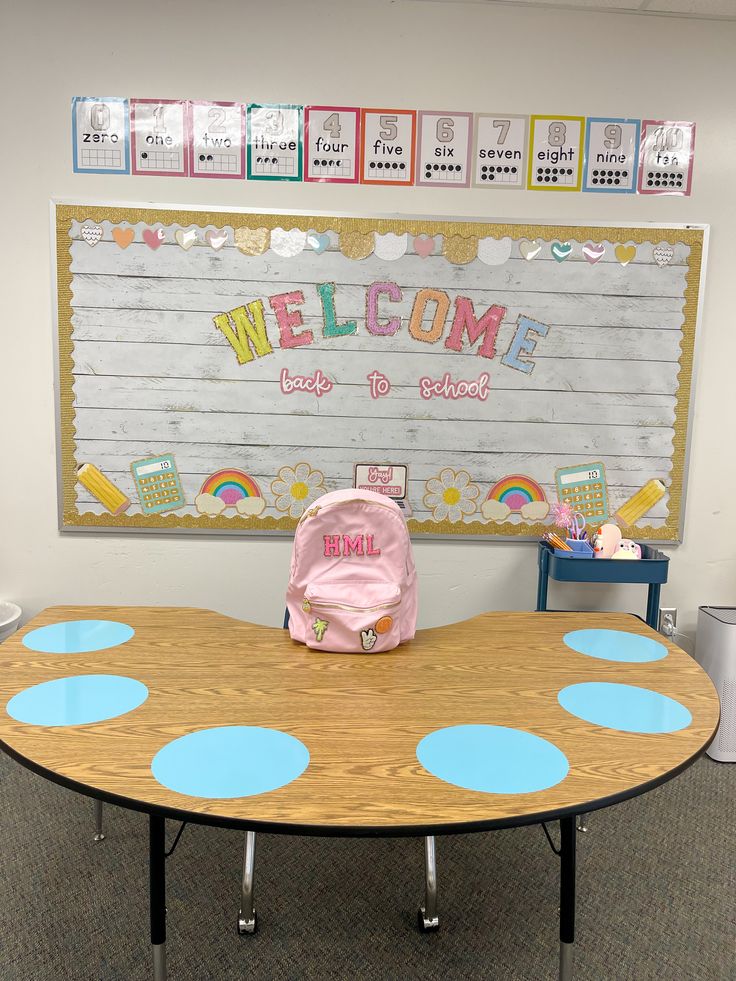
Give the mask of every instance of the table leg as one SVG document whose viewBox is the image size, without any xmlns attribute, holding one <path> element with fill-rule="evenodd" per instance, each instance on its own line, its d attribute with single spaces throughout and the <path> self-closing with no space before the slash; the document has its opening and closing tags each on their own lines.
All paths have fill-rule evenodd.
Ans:
<svg viewBox="0 0 736 981">
<path fill-rule="evenodd" d="M 561 841 L 560 899 L 560 952 L 559 975 L 560 981 L 572 981 L 573 973 L 573 952 L 575 917 L 576 842 L 576 820 L 575 815 L 560 819 Z"/>
<path fill-rule="evenodd" d="M 149 817 L 149 877 L 150 899 L 150 932 L 153 955 L 153 981 L 166 981 L 167 976 L 166 957 L 166 919 L 165 896 L 165 818 L 151 813 Z"/>
<path fill-rule="evenodd" d="M 434 836 L 426 836 L 425 841 L 425 904 L 418 909 L 418 921 L 420 929 L 426 932 L 438 929 L 439 921 L 437 910 L 437 876 L 436 863 L 435 840 Z"/>
<path fill-rule="evenodd" d="M 241 892 L 241 906 L 238 917 L 238 932 L 242 934 L 255 934 L 257 927 L 257 915 L 253 904 L 254 888 L 254 872 L 256 833 L 252 831 L 247 831 L 245 836 L 243 870 Z"/>
<path fill-rule="evenodd" d="M 104 840 L 105 836 L 103 832 L 103 801 L 96 799 L 94 801 L 95 829 L 94 841 L 99 842 Z"/>
</svg>

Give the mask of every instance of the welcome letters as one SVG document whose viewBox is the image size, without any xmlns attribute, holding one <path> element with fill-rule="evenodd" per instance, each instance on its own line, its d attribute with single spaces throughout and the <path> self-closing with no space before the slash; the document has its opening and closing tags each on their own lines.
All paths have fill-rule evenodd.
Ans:
<svg viewBox="0 0 736 981">
<path fill-rule="evenodd" d="M 502 305 L 494 304 L 478 315 L 469 296 L 456 295 L 453 302 L 445 290 L 421 287 L 416 293 L 408 321 L 408 332 L 416 341 L 426 344 L 437 344 L 443 336 L 445 349 L 462 353 L 467 339 L 467 346 L 478 345 L 476 354 L 487 359 L 495 358 L 497 335 L 507 310 Z M 266 301 L 275 317 L 281 348 L 288 349 L 311 345 L 314 341 L 314 330 L 305 327 L 299 307 L 305 303 L 304 290 L 297 290 L 251 301 L 213 317 L 215 327 L 222 332 L 235 352 L 239 364 L 245 364 L 273 353 L 266 320 Z M 391 305 L 403 301 L 403 290 L 393 281 L 380 281 L 367 286 L 365 330 L 378 337 L 395 335 L 403 326 L 402 318 L 391 314 Z M 549 327 L 522 314 L 518 317 L 512 340 L 500 359 L 503 365 L 530 374 L 534 368 L 533 355 L 538 339 L 546 337 Z M 333 282 L 315 284 L 322 308 L 322 334 L 326 339 L 358 334 L 358 320 L 338 321 L 335 299 L 336 287 Z"/>
</svg>

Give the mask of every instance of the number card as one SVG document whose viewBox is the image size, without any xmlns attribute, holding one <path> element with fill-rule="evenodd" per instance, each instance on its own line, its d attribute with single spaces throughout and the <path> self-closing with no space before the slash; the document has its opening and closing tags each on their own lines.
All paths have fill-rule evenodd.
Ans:
<svg viewBox="0 0 736 981">
<path fill-rule="evenodd" d="M 130 103 L 132 147 L 133 156 L 132 173 L 136 175 L 187 176 L 187 163 L 188 131 L 186 105 L 184 101 L 168 100 L 134 99 Z"/>
<path fill-rule="evenodd" d="M 583 136 L 585 121 L 584 117 L 567 116 L 533 115 L 531 119 L 530 143 L 531 147 L 528 168 L 528 190 L 580 191 L 582 182 L 582 156 Z"/>
<path fill-rule="evenodd" d="M 416 184 L 420 186 L 470 187 L 470 158 L 472 113 L 447 113 L 428 111 L 420 111 L 418 115 L 419 120 L 417 178 Z"/>
<path fill-rule="evenodd" d="M 691 191 L 695 136 L 695 122 L 643 120 L 642 124 L 638 190 L 642 194 L 659 194 L 690 195 Z"/>
<path fill-rule="evenodd" d="M 189 173 L 193 177 L 243 179 L 245 175 L 245 121 L 243 104 L 228 102 L 203 102 L 191 101 L 189 105 L 189 115 L 188 124 L 190 136 L 189 149 Z"/>
<path fill-rule="evenodd" d="M 305 108 L 305 132 L 306 154 L 305 181 L 315 181 L 341 183 L 358 183 L 360 131 L 360 109 L 347 107 L 310 106 Z"/>
<path fill-rule="evenodd" d="M 496 187 L 510 189 L 524 188 L 526 179 L 528 116 L 505 115 L 500 116 L 481 113 L 476 113 L 474 119 L 473 185 L 477 187 Z"/>
<path fill-rule="evenodd" d="M 95 173 L 128 174 L 130 169 L 129 136 L 129 113 L 128 100 L 121 98 L 73 97 L 72 102 L 72 122 L 74 155 L 73 168 L 74 173 Z"/>
<path fill-rule="evenodd" d="M 303 107 L 291 104 L 249 104 L 247 108 L 247 175 L 249 180 L 266 180 L 301 181 L 303 170 Z"/>
<path fill-rule="evenodd" d="M 363 109 L 361 124 L 363 134 L 360 175 L 361 183 L 413 185 L 415 176 L 415 148 L 416 110 Z"/>
<path fill-rule="evenodd" d="M 585 169 L 583 183 L 583 191 L 614 193 L 634 193 L 639 151 L 640 120 L 589 117 L 587 121 L 586 136 Z"/>
</svg>

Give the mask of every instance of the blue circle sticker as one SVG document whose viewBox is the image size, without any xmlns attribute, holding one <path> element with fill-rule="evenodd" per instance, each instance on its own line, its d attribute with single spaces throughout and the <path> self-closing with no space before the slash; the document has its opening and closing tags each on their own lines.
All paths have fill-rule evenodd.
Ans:
<svg viewBox="0 0 736 981">
<path fill-rule="evenodd" d="M 135 632 L 133 628 L 125 624 L 113 621 L 95 620 L 80 620 L 55 623 L 30 631 L 23 639 L 24 646 L 32 651 L 44 653 L 67 654 L 85 653 L 102 650 L 123 644 L 132 638 Z"/>
<path fill-rule="evenodd" d="M 309 752 L 301 741 L 285 732 L 269 728 L 245 726 L 224 726 L 191 732 L 168 743 L 153 758 L 151 769 L 156 780 L 168 789 L 190 796 L 220 799 L 252 796 L 275 790 L 293 781 L 303 773 L 309 762 Z"/>
<path fill-rule="evenodd" d="M 668 650 L 664 645 L 651 638 L 630 632 L 610 629 L 582 629 L 567 633 L 563 638 L 563 642 L 574 651 L 595 658 L 619 662 L 638 663 L 657 661 L 667 656 Z"/>
<path fill-rule="evenodd" d="M 509 794 L 531 793 L 547 789 L 561 782 L 568 774 L 569 764 L 563 752 L 550 742 L 525 730 L 482 724 L 452 726 L 434 731 L 420 740 L 416 751 L 418 760 L 427 771 L 448 783 L 470 790 L 488 793 Z"/>
<path fill-rule="evenodd" d="M 559 692 L 558 699 L 560 705 L 569 713 L 592 724 L 625 732 L 654 734 L 676 732 L 690 725 L 692 717 L 688 709 L 676 700 L 655 691 L 631 685 L 612 683 L 591 682 L 571 685 Z"/>
<path fill-rule="evenodd" d="M 19 722 L 47 727 L 52 726 L 74 726 L 99 722 L 125 714 L 140 706 L 148 698 L 148 689 L 143 683 L 129 677 L 112 675 L 82 675 L 61 678 L 35 685 L 16 694 L 7 704 L 7 713 Z"/>
</svg>

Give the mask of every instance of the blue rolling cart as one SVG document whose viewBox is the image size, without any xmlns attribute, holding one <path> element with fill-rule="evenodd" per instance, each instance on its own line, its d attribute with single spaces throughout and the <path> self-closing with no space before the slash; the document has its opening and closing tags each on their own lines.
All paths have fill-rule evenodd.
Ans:
<svg viewBox="0 0 736 981">
<path fill-rule="evenodd" d="M 646 545 L 642 545 L 642 559 L 627 561 L 607 559 L 584 559 L 558 554 L 545 542 L 540 542 L 538 549 L 537 611 L 547 611 L 548 578 L 559 581 L 572 582 L 623 583 L 648 584 L 646 623 L 656 630 L 659 610 L 661 584 L 667 583 L 669 559 L 663 552 Z"/>
</svg>

